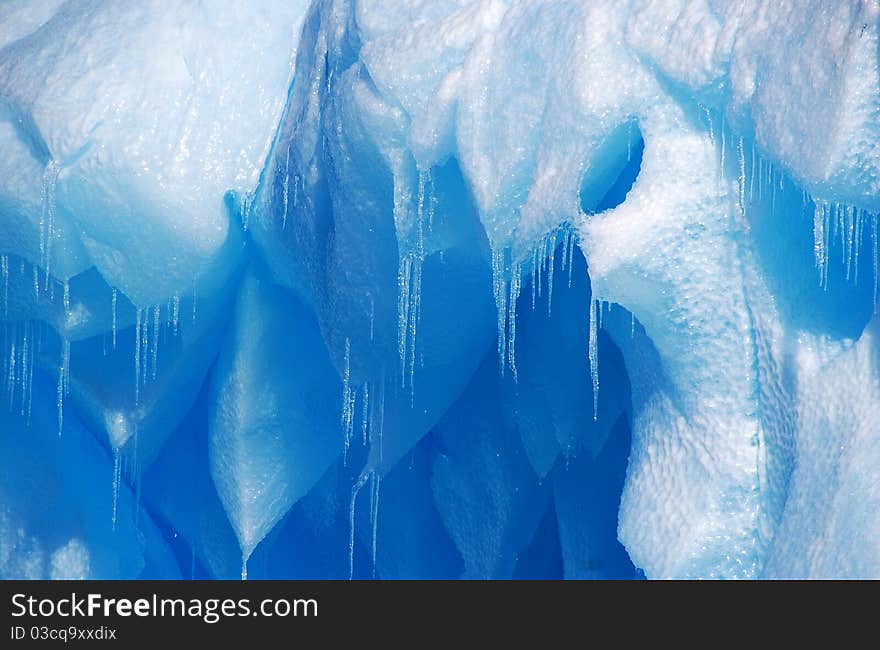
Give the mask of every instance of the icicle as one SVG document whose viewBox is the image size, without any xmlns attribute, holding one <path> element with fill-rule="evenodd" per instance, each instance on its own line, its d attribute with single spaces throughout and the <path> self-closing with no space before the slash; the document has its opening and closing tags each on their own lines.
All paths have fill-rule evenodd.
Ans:
<svg viewBox="0 0 880 650">
<path fill-rule="evenodd" d="M 756 151 L 757 147 L 756 143 L 753 143 L 751 149 L 751 165 L 750 169 L 749 190 L 749 204 L 753 203 L 754 191 L 754 182 L 755 178 L 756 166 Z"/>
<path fill-rule="evenodd" d="M 30 358 L 28 328 L 26 324 L 22 340 L 22 349 L 21 354 L 22 358 L 20 386 L 21 384 L 21 392 L 20 415 L 24 417 L 26 410 L 26 396 L 28 392 L 28 385 L 29 373 L 28 371 Z"/>
<path fill-rule="evenodd" d="M 593 390 L 593 411 L 594 421 L 598 421 L 598 398 L 599 386 L 598 363 L 598 343 L 597 318 L 598 300 L 591 297 L 589 332 L 588 353 Z"/>
<path fill-rule="evenodd" d="M 117 447 L 114 451 L 114 464 L 112 490 L 112 530 L 116 531 L 117 516 L 118 502 L 121 478 L 121 464 L 120 451 Z"/>
<path fill-rule="evenodd" d="M 421 278 L 422 274 L 422 260 L 420 255 L 413 266 L 412 281 L 412 286 L 410 294 L 412 303 L 409 309 L 409 373 L 410 395 L 410 406 L 414 407 L 414 395 L 415 391 L 414 380 L 416 360 L 417 340 L 417 327 L 420 321 Z"/>
<path fill-rule="evenodd" d="M 22 334 L 21 343 L 19 347 L 19 352 L 18 371 L 15 377 L 15 383 L 19 393 L 19 408 L 24 402 L 24 392 L 26 388 L 25 382 L 25 378 L 27 374 L 27 349 L 26 351 L 27 343 L 26 330 Z"/>
<path fill-rule="evenodd" d="M 405 389 L 407 377 L 409 377 L 410 399 L 411 407 L 414 403 L 414 381 L 417 356 L 417 334 L 421 311 L 421 295 L 422 267 L 425 257 L 425 239 L 426 197 L 429 176 L 428 172 L 420 171 L 418 178 L 418 193 L 416 198 L 415 231 L 415 242 L 408 242 L 401 237 L 402 228 L 412 210 L 412 197 L 404 186 L 395 182 L 394 211 L 394 218 L 398 231 L 399 264 L 398 269 L 398 354 L 400 361 L 401 387 Z"/>
<path fill-rule="evenodd" d="M 495 300 L 497 313 L 497 349 L 499 361 L 499 373 L 504 376 L 506 366 L 510 366 L 514 381 L 518 380 L 515 359 L 516 315 L 516 308 L 521 289 L 521 279 L 522 267 L 519 262 L 511 262 L 509 270 L 511 276 L 507 279 L 506 250 L 497 250 L 492 253 L 493 292 Z M 533 256 L 532 266 L 537 265 Z"/>
<path fill-rule="evenodd" d="M 830 265 L 830 258 L 832 239 L 829 234 L 830 230 L 831 210 L 827 204 L 823 204 L 822 208 L 823 212 L 823 226 L 824 240 L 825 262 L 823 269 L 822 286 L 827 291 Z"/>
<path fill-rule="evenodd" d="M 570 227 L 565 227 L 563 235 L 562 249 L 561 260 L 561 268 L 564 272 L 567 266 L 568 248 L 571 243 L 571 231 Z"/>
<path fill-rule="evenodd" d="M 70 341 L 65 338 L 62 342 L 62 355 L 61 362 L 58 373 L 57 390 L 57 407 L 58 429 L 58 435 L 61 436 L 63 428 L 63 409 L 64 397 L 68 391 L 69 374 L 70 352 Z"/>
<path fill-rule="evenodd" d="M 845 243 L 845 238 L 839 212 L 838 205 L 833 202 L 830 206 L 830 217 L 832 221 L 832 235 L 830 245 L 832 245 L 837 240 L 839 234 L 839 243 L 844 264 L 846 256 Z"/>
<path fill-rule="evenodd" d="M 112 346 L 115 351 L 117 345 L 117 333 L 118 329 L 117 312 L 117 289 L 113 287 L 111 295 L 111 318 L 112 340 Z"/>
<path fill-rule="evenodd" d="M 341 419 L 344 435 L 344 464 L 347 464 L 347 456 L 351 441 L 353 414 L 353 391 L 351 385 L 350 352 L 350 339 L 346 337 L 345 342 L 344 369 L 343 376 L 343 390 Z"/>
<path fill-rule="evenodd" d="M 572 239 L 572 243 L 569 247 L 568 262 L 568 288 L 571 289 L 572 281 L 573 259 L 576 239 L 576 235 L 573 231 L 571 234 Z"/>
<path fill-rule="evenodd" d="M 407 255 L 401 259 L 398 276 L 398 350 L 401 368 L 401 387 L 405 387 L 407 375 L 410 381 L 411 402 L 414 397 L 414 374 L 416 354 L 416 344 L 417 328 L 420 318 L 421 276 L 422 271 L 420 255 Z"/>
<path fill-rule="evenodd" d="M 6 344 L 9 343 L 9 355 L 3 357 L 3 370 L 6 383 L 6 396 L 9 403 L 9 411 L 12 411 L 14 382 L 12 374 L 15 368 L 15 334 L 14 327 L 11 337 L 9 331 L 10 327 L 10 323 L 3 323 L 3 348 L 6 349 Z"/>
<path fill-rule="evenodd" d="M 824 205 L 816 201 L 814 210 L 813 225 L 815 263 L 820 275 L 820 284 L 824 276 L 824 268 L 826 261 L 825 238 L 825 224 Z"/>
<path fill-rule="evenodd" d="M 377 429 L 378 463 L 381 467 L 383 460 L 383 437 L 385 413 L 385 381 L 384 372 L 383 370 L 381 384 L 381 390 L 379 398 L 379 423 Z"/>
<path fill-rule="evenodd" d="M 414 407 L 414 395 L 415 391 L 414 382 L 417 347 L 417 327 L 420 322 L 421 310 L 421 297 L 422 267 L 425 256 L 425 224 L 424 195 L 428 177 L 428 172 L 419 172 L 419 180 L 422 195 L 417 212 L 417 244 L 412 275 L 412 285 L 410 294 L 411 302 L 409 313 L 409 323 L 410 353 L 409 357 L 410 369 L 409 375 L 410 381 L 410 406 Z"/>
<path fill-rule="evenodd" d="M 398 274 L 398 351 L 400 363 L 401 381 L 401 387 L 405 387 L 407 353 L 410 298 L 410 286 L 411 264 L 409 256 L 401 256 Z"/>
<path fill-rule="evenodd" d="M 516 327 L 516 311 L 517 301 L 520 293 L 521 275 L 521 269 L 519 263 L 513 263 L 511 271 L 511 276 L 509 286 L 509 293 L 507 301 L 507 309 L 506 324 L 509 330 L 509 337 L 507 345 L 507 363 L 509 364 L 514 382 L 518 381 L 515 353 Z"/>
<path fill-rule="evenodd" d="M 374 471 L 372 475 L 373 477 L 371 491 L 371 513 L 370 513 L 372 528 L 371 558 L 372 568 L 372 578 L 376 577 L 377 544 L 378 530 L 378 523 L 379 503 L 381 479 L 380 475 Z"/>
<path fill-rule="evenodd" d="M 506 341 L 507 329 L 506 325 L 507 313 L 507 289 L 504 277 L 504 250 L 492 250 L 492 259 L 493 292 L 496 305 L 497 321 L 497 349 L 499 360 L 499 370 L 502 378 L 504 374 L 506 355 Z"/>
<path fill-rule="evenodd" d="M 362 473 L 358 480 L 352 488 L 349 511 L 349 525 L 350 529 L 349 544 L 349 580 L 353 580 L 354 570 L 354 557 L 355 535 L 355 511 L 357 496 L 371 474 L 369 473 Z"/>
<path fill-rule="evenodd" d="M 825 223 L 822 212 L 822 205 L 817 201 L 813 213 L 813 251 L 816 261 L 816 268 L 819 269 L 819 276 L 822 277 L 822 268 L 825 263 Z"/>
<path fill-rule="evenodd" d="M 135 334 L 135 349 L 134 353 L 135 375 L 135 406 L 139 405 L 140 385 L 140 372 L 141 340 L 141 324 L 142 312 L 139 307 L 136 311 Z"/>
<path fill-rule="evenodd" d="M 746 176 L 745 158 L 743 138 L 740 136 L 738 143 L 739 165 L 739 195 L 740 209 L 743 216 L 746 212 L 745 196 Z"/>
<path fill-rule="evenodd" d="M 242 554 L 241 575 L 241 581 L 248 581 L 248 574 L 247 565 L 248 557 L 244 554 Z"/>
<path fill-rule="evenodd" d="M 10 351 L 9 360 L 7 366 L 7 391 L 9 403 L 9 410 L 12 411 L 14 403 L 15 387 L 16 348 L 16 344 L 14 339 L 15 335 L 13 332 L 13 339 L 10 345 Z"/>
<path fill-rule="evenodd" d="M 151 377 L 153 381 L 155 381 L 157 374 L 159 339 L 161 320 L 161 313 L 160 306 L 156 305 L 153 309 L 153 327 L 152 334 L 151 357 Z"/>
<path fill-rule="evenodd" d="M 635 334 L 635 317 L 633 313 L 631 313 L 631 339 L 633 339 Z"/>
<path fill-rule="evenodd" d="M 538 278 L 537 270 L 538 266 L 537 253 L 537 247 L 535 247 L 532 252 L 531 271 L 531 308 L 534 312 L 536 305 Z"/>
<path fill-rule="evenodd" d="M 552 314 L 552 298 L 554 278 L 555 264 L 556 236 L 556 230 L 551 235 L 551 239 L 549 248 L 548 265 L 548 274 L 547 309 L 548 319 Z"/>
<path fill-rule="evenodd" d="M 252 208 L 253 196 L 249 191 L 243 194 L 240 201 L 240 211 L 242 227 L 245 232 L 249 229 L 250 212 Z"/>
<path fill-rule="evenodd" d="M 851 278 L 853 258 L 854 256 L 854 230 L 855 224 L 852 210 L 852 206 L 846 205 L 842 211 L 842 217 L 845 223 L 846 243 L 846 280 L 849 282 Z"/>
<path fill-rule="evenodd" d="M 374 339 L 374 333 L 375 311 L 375 303 L 372 294 L 368 294 L 370 302 L 370 316 L 369 320 L 370 326 L 370 340 L 373 341 Z"/>
<path fill-rule="evenodd" d="M 26 418 L 27 426 L 30 427 L 33 398 L 33 376 L 35 361 L 35 349 L 36 345 L 33 342 L 30 347 L 31 348 L 30 355 L 30 360 L 28 364 L 27 396 L 26 401 L 27 401 Z"/>
<path fill-rule="evenodd" d="M 62 345 L 62 355 L 64 366 L 64 393 L 66 396 L 69 392 L 70 382 L 70 367 L 71 345 L 70 341 L 65 338 Z"/>
<path fill-rule="evenodd" d="M 726 141 L 724 120 L 722 116 L 720 130 L 720 139 L 721 143 L 720 152 L 720 159 L 719 178 L 723 177 L 725 164 L 726 150 Z"/>
<path fill-rule="evenodd" d="M 141 335 L 140 350 L 141 354 L 140 365 L 141 374 L 140 378 L 141 386 L 145 388 L 147 383 L 148 369 L 149 343 L 150 311 L 150 306 L 144 309 L 144 317 L 140 331 Z"/>
<path fill-rule="evenodd" d="M 37 266 L 32 266 L 33 283 L 34 295 L 35 301 L 39 301 L 40 295 L 39 270 Z"/>
<path fill-rule="evenodd" d="M 2 276 L 3 288 L 3 302 L 4 316 L 8 315 L 8 305 L 9 283 L 9 260 L 7 255 L 2 255 L 0 258 L 0 276 Z"/>
<path fill-rule="evenodd" d="M 362 389 L 362 421 L 361 423 L 363 443 L 365 447 L 368 441 L 369 415 L 369 383 L 365 382 Z"/>
<path fill-rule="evenodd" d="M 172 301 L 172 326 L 174 335 L 177 336 L 179 332 L 180 314 L 180 306 L 181 300 L 179 294 L 174 294 Z"/>
<path fill-rule="evenodd" d="M 537 296 L 542 297 L 543 271 L 545 256 L 545 246 L 546 240 L 542 239 L 536 246 L 534 250 L 534 263 L 537 268 Z"/>
<path fill-rule="evenodd" d="M 18 327 L 14 326 L 12 331 L 9 349 L 10 353 L 8 359 L 6 370 L 7 393 L 8 399 L 8 409 L 10 413 L 13 411 L 14 407 L 17 384 L 18 344 L 17 345 L 18 333 Z"/>
<path fill-rule="evenodd" d="M 55 232 L 56 204 L 56 183 L 60 168 L 56 161 L 50 160 L 44 169 L 41 192 L 40 242 L 41 265 L 45 270 L 45 286 L 48 290 L 51 269 L 51 247 Z"/>
</svg>

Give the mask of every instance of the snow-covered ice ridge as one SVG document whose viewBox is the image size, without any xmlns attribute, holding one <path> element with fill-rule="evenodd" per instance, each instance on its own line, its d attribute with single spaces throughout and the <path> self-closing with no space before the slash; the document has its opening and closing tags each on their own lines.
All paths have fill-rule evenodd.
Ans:
<svg viewBox="0 0 880 650">
<path fill-rule="evenodd" d="M 200 1 L 5 0 L 0 12 L 0 577 L 277 577 L 880 578 L 880 287 L 880 2 L 874 0 L 322 0 Z"/>
</svg>

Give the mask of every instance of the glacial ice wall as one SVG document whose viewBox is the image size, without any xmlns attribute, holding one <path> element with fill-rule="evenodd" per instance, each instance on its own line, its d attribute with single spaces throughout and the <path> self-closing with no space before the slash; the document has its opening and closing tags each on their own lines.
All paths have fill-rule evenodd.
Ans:
<svg viewBox="0 0 880 650">
<path fill-rule="evenodd" d="M 880 282 L 880 4 L 875 0 L 344 0 L 224 2 L 119 3 L 97 0 L 11 1 L 0 5 L 0 448 L 0 574 L 4 577 L 706 577 L 880 577 L 880 456 L 877 309 Z"/>
</svg>

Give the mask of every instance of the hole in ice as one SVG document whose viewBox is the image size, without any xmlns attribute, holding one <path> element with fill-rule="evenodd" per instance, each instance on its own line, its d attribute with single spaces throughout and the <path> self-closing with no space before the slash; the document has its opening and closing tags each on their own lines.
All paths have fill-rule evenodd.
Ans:
<svg viewBox="0 0 880 650">
<path fill-rule="evenodd" d="M 636 122 L 630 121 L 613 130 L 593 157 L 593 162 L 587 171 L 581 184 L 580 195 L 581 209 L 587 214 L 595 214 L 615 208 L 624 202 L 640 173 L 644 149 L 644 141 Z"/>
</svg>

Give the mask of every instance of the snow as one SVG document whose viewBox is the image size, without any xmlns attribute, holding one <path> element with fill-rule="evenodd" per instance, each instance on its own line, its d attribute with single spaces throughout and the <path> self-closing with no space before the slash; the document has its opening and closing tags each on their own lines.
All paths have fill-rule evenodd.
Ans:
<svg viewBox="0 0 880 650">
<path fill-rule="evenodd" d="M 218 1 L 123 4 L 98 0 L 0 3 L 0 444 L 5 478 L 0 487 L 0 572 L 6 577 L 508 577 L 788 578 L 880 576 L 877 462 L 877 307 L 880 296 L 880 3 L 876 0 L 595 0 L 263 0 L 234 8 Z"/>
</svg>

